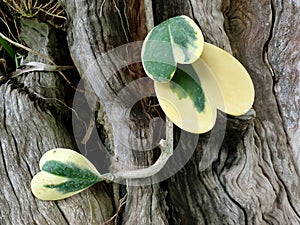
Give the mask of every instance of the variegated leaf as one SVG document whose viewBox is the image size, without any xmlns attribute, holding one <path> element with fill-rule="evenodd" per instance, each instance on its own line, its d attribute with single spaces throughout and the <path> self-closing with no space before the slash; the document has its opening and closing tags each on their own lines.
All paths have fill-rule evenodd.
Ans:
<svg viewBox="0 0 300 225">
<path fill-rule="evenodd" d="M 158 82 L 167 82 L 171 80 L 176 70 L 177 63 L 186 64 L 194 63 L 200 56 L 203 49 L 204 39 L 201 31 L 193 20 L 186 16 L 178 16 L 169 19 L 163 22 L 151 30 L 145 39 L 142 50 L 142 61 L 146 74 L 151 78 Z"/>
<path fill-rule="evenodd" d="M 41 172 L 34 176 L 31 182 L 31 189 L 34 195 L 38 198 L 44 200 L 57 200 L 66 198 L 78 193 L 86 189 L 94 184 L 103 180 L 103 178 L 89 160 L 80 154 L 72 150 L 68 149 L 60 148 L 56 148 L 58 149 L 53 149 L 45 153 L 42 157 L 40 161 L 40 166 Z"/>
</svg>

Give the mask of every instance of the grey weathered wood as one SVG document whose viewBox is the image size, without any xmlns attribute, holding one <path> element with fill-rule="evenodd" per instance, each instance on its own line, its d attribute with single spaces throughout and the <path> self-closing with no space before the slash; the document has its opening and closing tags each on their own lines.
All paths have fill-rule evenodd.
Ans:
<svg viewBox="0 0 300 225">
<path fill-rule="evenodd" d="M 113 206 L 108 196 L 108 192 L 102 184 L 71 199 L 55 202 L 40 201 L 33 196 L 30 190 L 31 177 L 40 171 L 38 165 L 41 155 L 52 148 L 63 147 L 75 149 L 75 143 L 63 119 L 69 110 L 64 102 L 68 97 L 60 75 L 53 73 L 28 73 L 17 80 L 8 81 L 0 86 L 1 99 L 0 104 L 0 168 L 2 188 L 0 190 L 0 221 L 1 225 L 34 224 L 44 225 L 49 224 L 87 224 L 87 220 L 97 224 L 110 218 Z M 63 51 L 54 50 L 62 40 L 58 40 L 59 33 L 49 25 L 37 22 L 37 20 L 27 20 L 22 22 L 22 32 L 28 45 L 33 49 L 49 57 L 58 61 L 65 58 Z M 42 60 L 30 54 L 26 60 Z M 96 217 L 93 213 L 92 208 L 98 212 Z"/>
<path fill-rule="evenodd" d="M 31 176 L 38 171 L 38 160 L 42 153 L 52 147 L 64 146 L 75 147 L 70 133 L 52 111 L 47 110 L 47 105 L 28 97 L 28 92 L 9 83 L 0 86 L 0 92 L 4 97 L 0 107 L 1 159 L 5 164 L 0 165 L 1 178 L 7 183 L 0 192 L 1 214 L 7 224 L 98 224 L 110 218 L 117 210 L 120 198 L 127 192 L 126 204 L 119 213 L 119 222 L 126 225 L 137 224 L 206 224 L 210 225 L 221 224 L 290 224 L 300 224 L 299 158 L 299 81 L 299 56 L 297 48 L 299 44 L 300 6 L 297 0 L 280 1 L 254 0 L 211 0 L 153 0 L 153 20 L 157 24 L 172 16 L 184 14 L 193 18 L 201 28 L 207 41 L 233 53 L 244 65 L 252 77 L 256 91 L 254 109 L 257 117 L 248 116 L 237 118 L 228 117 L 226 134 L 221 148 L 209 146 L 205 143 L 211 138 L 217 143 L 219 137 L 212 137 L 211 133 L 201 135 L 194 155 L 185 167 L 173 177 L 159 184 L 148 186 L 130 186 L 126 187 L 115 184 L 113 195 L 109 186 L 99 185 L 79 195 L 57 203 L 40 201 L 33 198 L 28 188 Z M 149 152 L 137 153 L 121 144 L 135 140 L 133 133 L 151 135 L 147 125 L 150 116 L 145 111 L 146 106 L 143 101 L 140 106 L 143 110 L 135 111 L 135 121 L 130 123 L 123 117 L 129 113 L 127 108 L 121 106 L 107 116 L 104 111 L 109 111 L 118 91 L 131 81 L 144 76 L 141 65 L 132 65 L 120 71 L 111 79 L 108 72 L 115 66 L 122 63 L 121 53 L 115 57 L 107 60 L 100 54 L 129 42 L 142 40 L 147 34 L 145 8 L 141 0 L 71 1 L 61 0 L 68 15 L 68 45 L 72 58 L 79 73 L 88 81 L 96 80 L 95 84 L 112 84 L 98 87 L 91 85 L 95 93 L 100 89 L 99 101 L 101 105 L 99 115 L 107 130 L 113 156 L 113 169 L 123 169 L 127 167 L 146 166 L 154 162 L 156 154 Z M 42 82 L 43 86 L 50 82 L 54 82 L 58 92 L 39 93 L 59 98 L 64 88 L 52 73 L 50 81 L 45 75 L 36 73 L 18 81 L 28 86 L 31 91 L 44 91 L 36 87 L 36 83 Z M 183 149 L 189 151 L 191 142 L 187 141 L 181 144 Z M 45 124 L 37 129 L 31 129 L 40 123 Z M 47 44 L 40 43 L 39 49 Z M 62 106 L 56 103 L 54 107 L 58 108 Z M 178 139 L 178 129 L 174 138 Z M 15 118 L 7 115 L 20 115 Z M 17 162 L 16 166 L 12 168 L 13 162 Z M 220 115 L 221 122 L 225 115 Z"/>
</svg>

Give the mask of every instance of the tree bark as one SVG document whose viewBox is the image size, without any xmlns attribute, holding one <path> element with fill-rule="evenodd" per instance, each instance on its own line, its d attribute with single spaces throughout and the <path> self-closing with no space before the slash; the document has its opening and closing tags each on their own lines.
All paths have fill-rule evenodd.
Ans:
<svg viewBox="0 0 300 225">
<path fill-rule="evenodd" d="M 68 96 L 68 87 L 58 73 L 33 72 L 12 80 L 0 86 L 1 99 L 0 104 L 0 153 L 1 164 L 0 168 L 3 187 L 0 192 L 1 203 L 0 224 L 17 224 L 85 224 L 89 223 L 98 224 L 110 217 L 114 207 L 109 197 L 110 189 L 100 185 L 72 198 L 57 202 L 40 201 L 33 196 L 30 189 L 30 182 L 33 176 L 40 171 L 38 164 L 42 154 L 53 148 L 60 147 L 75 149 L 76 145 L 72 133 L 64 121 L 70 114 L 67 103 L 72 96 Z M 24 20 L 22 24 L 22 35 L 27 44 L 34 50 L 50 58 L 58 63 L 67 63 L 68 51 L 64 51 L 62 42 L 59 38 L 64 38 L 65 34 L 44 23 L 40 23 L 36 20 Z M 45 63 L 50 63 L 36 56 L 29 54 L 26 61 L 41 61 Z M 101 197 L 95 193 L 102 192 Z M 102 208 L 106 204 L 108 208 Z M 93 213 L 97 210 L 97 216 Z"/>
<path fill-rule="evenodd" d="M 299 45 L 300 5 L 296 0 L 281 1 L 277 0 L 210 0 L 161 0 L 145 1 L 137 0 L 71 1 L 61 0 L 68 15 L 67 40 L 68 48 L 62 56 L 55 58 L 52 49 L 58 46 L 60 34 L 47 25 L 42 25 L 35 39 L 26 41 L 30 47 L 51 57 L 59 64 L 61 59 L 70 53 L 75 66 L 85 83 L 86 97 L 92 114 L 80 119 L 88 122 L 97 111 L 96 124 L 104 145 L 93 145 L 92 136 L 84 143 L 76 143 L 76 137 L 86 137 L 86 130 L 74 137 L 70 128 L 71 120 L 65 120 L 69 115 L 65 107 L 70 99 L 66 90 L 67 84 L 54 73 L 33 73 L 17 80 L 12 80 L 0 86 L 1 99 L 0 106 L 0 157 L 1 161 L 0 170 L 4 185 L 0 192 L 2 224 L 105 224 L 142 224 L 205 224 L 209 225 L 222 224 L 289 224 L 293 225 L 300 224 L 300 194 L 299 187 L 300 149 L 299 88 L 300 57 L 297 49 Z M 159 150 L 147 151 L 148 146 L 157 146 L 159 139 L 164 137 L 164 123 L 159 123 L 155 131 L 149 123 L 156 116 L 163 118 L 160 108 L 155 105 L 155 97 L 144 98 L 132 108 L 127 107 L 126 90 L 123 98 L 119 98 L 125 87 L 145 76 L 138 55 L 131 55 L 131 51 L 139 53 L 141 43 L 130 46 L 124 51 L 119 46 L 144 39 L 153 21 L 157 24 L 171 17 L 182 14 L 189 16 L 199 25 L 207 42 L 214 44 L 234 55 L 246 68 L 254 83 L 256 95 L 253 110 L 247 115 L 240 117 L 231 117 L 219 112 L 218 125 L 227 120 L 226 132 L 222 145 L 218 145 L 222 129 L 217 126 L 212 132 L 197 136 L 190 136 L 190 140 L 178 140 L 183 133 L 175 127 L 174 138 L 181 151 L 165 168 L 169 168 L 194 151 L 190 160 L 180 171 L 170 178 L 158 183 L 143 185 L 146 181 L 125 181 L 120 184 L 99 184 L 76 196 L 57 202 L 45 202 L 35 199 L 30 192 L 30 178 L 39 171 L 38 162 L 42 154 L 52 148 L 59 147 L 97 149 L 107 149 L 111 156 L 108 160 L 112 170 L 119 170 L 139 168 L 153 164 L 159 155 Z M 129 93 L 132 99 L 138 99 L 142 94 L 138 92 L 141 88 L 149 97 L 153 95 L 153 82 L 146 79 L 143 87 L 137 86 L 136 93 Z M 23 25 L 24 32 L 36 32 L 37 22 L 28 22 Z M 124 59 L 134 64 L 124 66 Z M 191 146 L 196 139 L 197 147 Z M 32 60 L 34 56 L 29 56 L 27 60 Z M 121 200 L 125 195 L 125 205 Z M 74 112 L 80 109 L 73 107 Z M 111 217 L 117 213 L 117 218 Z"/>
</svg>

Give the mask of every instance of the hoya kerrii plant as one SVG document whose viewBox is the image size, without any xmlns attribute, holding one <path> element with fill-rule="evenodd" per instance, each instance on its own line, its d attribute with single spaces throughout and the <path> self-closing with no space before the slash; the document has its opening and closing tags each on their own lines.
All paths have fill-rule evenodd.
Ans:
<svg viewBox="0 0 300 225">
<path fill-rule="evenodd" d="M 153 29 L 148 35 L 144 43 L 142 51 L 142 60 L 145 71 L 148 76 L 154 80 L 155 89 L 160 105 L 165 113 L 178 127 L 189 132 L 196 133 L 204 133 L 212 129 L 216 121 L 217 109 L 234 116 L 238 116 L 246 113 L 252 106 L 254 99 L 254 89 L 252 81 L 249 75 L 243 65 L 231 55 L 223 50 L 211 44 L 205 42 L 201 32 L 193 20 L 186 16 L 177 16 L 162 23 Z"/>
<path fill-rule="evenodd" d="M 211 44 L 205 42 L 201 30 L 192 19 L 186 16 L 178 16 L 167 20 L 152 29 L 147 36 L 142 46 L 142 64 L 147 75 L 154 80 L 154 86 L 159 103 L 168 118 L 180 128 L 189 132 L 199 134 L 207 132 L 212 129 L 216 121 L 217 109 L 234 116 L 242 115 L 248 112 L 252 106 L 254 99 L 254 88 L 250 76 L 240 62 L 227 52 Z M 114 174 L 100 174 L 94 166 L 85 157 L 73 150 L 60 148 L 51 150 L 43 155 L 39 163 L 41 171 L 32 179 L 31 188 L 34 195 L 38 198 L 44 200 L 57 200 L 66 198 L 78 193 L 101 181 L 108 180 L 113 180 L 117 177 L 128 179 L 141 178 L 155 174 L 163 167 L 172 153 L 173 146 L 166 146 L 164 139 L 160 145 L 162 152 L 156 163 L 148 168 L 131 171 L 120 171 Z M 170 128 L 167 132 L 167 139 L 171 138 Z"/>
</svg>

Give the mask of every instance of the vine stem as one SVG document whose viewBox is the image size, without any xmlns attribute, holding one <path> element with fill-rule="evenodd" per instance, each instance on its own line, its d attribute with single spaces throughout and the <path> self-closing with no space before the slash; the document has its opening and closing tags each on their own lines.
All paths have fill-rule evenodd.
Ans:
<svg viewBox="0 0 300 225">
<path fill-rule="evenodd" d="M 168 118 L 166 116 L 166 140 L 161 139 L 159 146 L 161 150 L 161 153 L 159 157 L 155 163 L 149 167 L 135 170 L 122 171 L 118 171 L 115 173 L 109 173 L 102 175 L 108 180 L 113 181 L 121 179 L 140 179 L 150 177 L 156 174 L 157 173 L 164 167 L 168 160 L 173 154 L 173 146 L 174 148 L 173 139 L 173 125 L 172 121 Z"/>
</svg>

